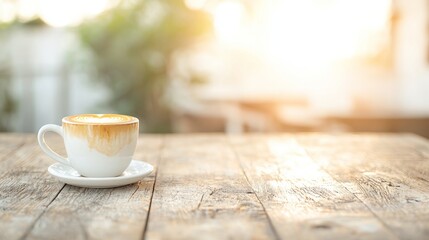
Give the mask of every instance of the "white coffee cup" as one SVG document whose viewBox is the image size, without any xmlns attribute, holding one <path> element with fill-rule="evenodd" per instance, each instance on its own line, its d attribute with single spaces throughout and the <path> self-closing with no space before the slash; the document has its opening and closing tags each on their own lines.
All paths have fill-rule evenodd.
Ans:
<svg viewBox="0 0 429 240">
<path fill-rule="evenodd" d="M 129 166 L 136 148 L 139 130 L 139 120 L 134 117 L 116 114 L 81 114 L 62 118 L 62 126 L 51 124 L 44 125 L 38 132 L 38 141 L 41 148 L 49 157 L 63 164 L 68 165 L 75 169 L 81 175 L 87 177 L 113 177 L 121 175 L 125 169 Z M 54 132 L 63 137 L 64 142 L 67 154 L 67 158 L 61 156 L 50 148 L 45 141 L 44 134 L 49 131 Z"/>
</svg>

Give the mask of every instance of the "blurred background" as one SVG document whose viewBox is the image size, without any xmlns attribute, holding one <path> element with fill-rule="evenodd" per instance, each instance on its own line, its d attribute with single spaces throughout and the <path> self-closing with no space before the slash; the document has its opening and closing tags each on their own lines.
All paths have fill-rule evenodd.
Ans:
<svg viewBox="0 0 429 240">
<path fill-rule="evenodd" d="M 429 0 L 227 0 L 0 0 L 0 131 L 34 132 L 47 123 L 60 124 L 62 116 L 83 113 L 120 113 L 140 117 L 142 132 L 224 132 L 228 133 L 317 131 L 330 132 L 354 131 L 379 132 L 413 132 L 429 138 Z"/>
</svg>

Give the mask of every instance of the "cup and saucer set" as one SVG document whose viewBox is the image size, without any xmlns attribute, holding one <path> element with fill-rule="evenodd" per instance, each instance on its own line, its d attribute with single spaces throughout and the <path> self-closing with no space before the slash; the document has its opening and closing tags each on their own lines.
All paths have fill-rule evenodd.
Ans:
<svg viewBox="0 0 429 240">
<path fill-rule="evenodd" d="M 40 129 L 38 135 L 38 141 L 41 148 L 48 156 L 58 162 L 49 166 L 48 172 L 60 181 L 70 185 L 91 188 L 109 188 L 122 186 L 138 182 L 153 171 L 153 166 L 145 162 L 132 159 L 137 143 L 139 132 L 139 120 L 134 117 L 124 115 L 112 114 L 81 114 L 62 118 L 62 126 L 51 124 L 47 124 Z M 46 143 L 44 139 L 44 134 L 49 131 L 59 134 L 63 139 L 68 157 L 66 158 L 53 151 Z"/>
</svg>

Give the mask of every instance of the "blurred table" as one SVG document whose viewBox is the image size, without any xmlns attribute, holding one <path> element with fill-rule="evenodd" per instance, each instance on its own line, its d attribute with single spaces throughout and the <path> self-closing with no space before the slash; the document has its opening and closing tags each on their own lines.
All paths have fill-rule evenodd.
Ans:
<svg viewBox="0 0 429 240">
<path fill-rule="evenodd" d="M 275 118 L 277 108 L 281 106 L 294 106 L 307 107 L 309 103 L 305 95 L 287 92 L 282 88 L 277 88 L 274 86 L 253 86 L 251 87 L 239 85 L 229 85 L 227 86 L 206 86 L 193 89 L 192 94 L 197 100 L 207 104 L 215 104 L 226 120 L 226 127 L 225 132 L 230 133 L 243 133 L 246 125 L 252 127 L 254 131 L 267 131 L 269 126 L 273 124 L 273 118 Z"/>
<path fill-rule="evenodd" d="M 323 118 L 325 125 L 330 126 L 338 126 L 346 131 L 359 132 L 409 132 L 417 134 L 424 137 L 429 138 L 429 117 L 426 113 L 425 115 L 397 113 L 395 114 L 372 114 L 360 115 L 356 114 L 342 115 L 334 115 Z"/>
<path fill-rule="evenodd" d="M 154 164 L 156 170 L 151 175 L 138 183 L 122 187 L 109 189 L 86 189 L 63 184 L 48 174 L 47 167 L 53 163 L 38 147 L 35 135 L 0 134 L 0 239 L 346 239 L 427 239 L 429 228 L 429 143 L 426 139 L 410 134 L 349 134 L 335 135 L 313 134 L 287 134 L 227 136 L 222 134 L 176 135 L 142 135 L 134 158 Z M 61 142 L 57 140 L 57 147 L 61 147 Z"/>
</svg>

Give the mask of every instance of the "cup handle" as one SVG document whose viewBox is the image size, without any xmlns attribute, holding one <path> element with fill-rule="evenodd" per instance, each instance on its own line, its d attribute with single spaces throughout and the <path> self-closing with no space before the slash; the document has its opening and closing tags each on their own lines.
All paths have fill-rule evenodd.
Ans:
<svg viewBox="0 0 429 240">
<path fill-rule="evenodd" d="M 63 164 L 70 166 L 68 159 L 62 156 L 55 152 L 47 145 L 45 140 L 44 137 L 45 133 L 50 131 L 58 134 L 64 139 L 63 131 L 62 127 L 54 124 L 47 124 L 40 128 L 39 132 L 38 133 L 38 142 L 41 148 L 48 156 L 57 161 Z"/>
</svg>

